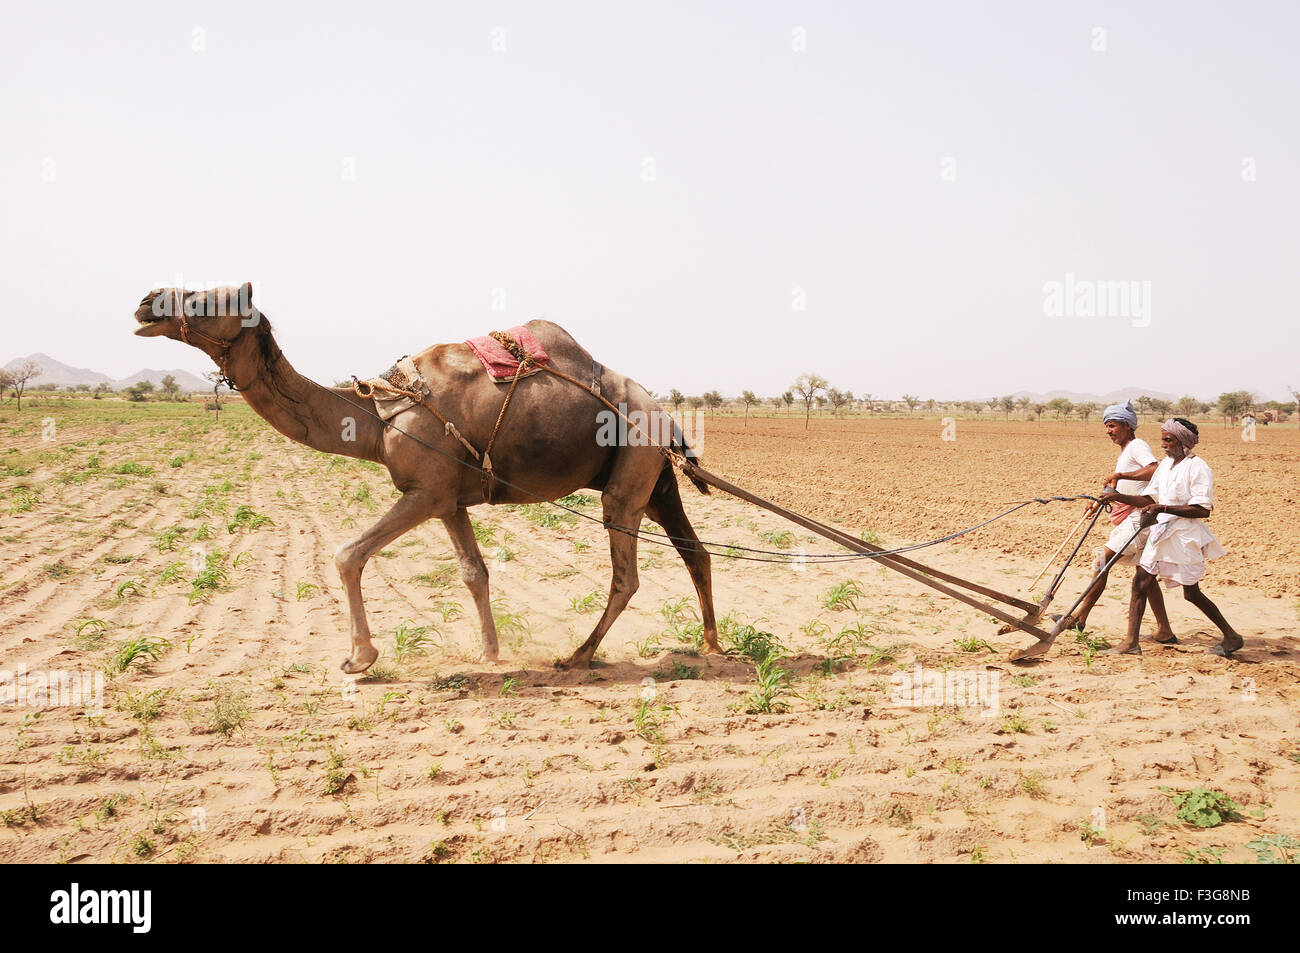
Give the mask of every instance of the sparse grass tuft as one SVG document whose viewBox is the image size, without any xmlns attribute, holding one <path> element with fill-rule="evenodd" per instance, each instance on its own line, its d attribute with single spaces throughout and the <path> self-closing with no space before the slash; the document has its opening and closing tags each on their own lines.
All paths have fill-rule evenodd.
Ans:
<svg viewBox="0 0 1300 953">
<path fill-rule="evenodd" d="M 1043 781 L 1043 774 L 1041 770 L 1034 770 L 1028 774 L 1018 771 L 1020 789 L 1031 798 L 1040 799 L 1046 798 L 1047 794 Z"/>
<path fill-rule="evenodd" d="M 772 651 L 764 657 L 756 661 L 755 669 L 756 685 L 747 698 L 746 711 L 752 714 L 782 712 L 787 706 L 780 700 L 785 696 L 794 694 L 791 685 L 792 677 L 790 672 L 780 666 L 781 658 L 776 651 Z"/>
<path fill-rule="evenodd" d="M 394 634 L 395 640 L 393 655 L 395 661 L 400 663 L 408 657 L 422 656 L 427 654 L 429 646 L 433 644 L 433 640 L 428 635 L 429 630 L 428 626 L 417 626 L 409 620 L 405 620 L 397 627 Z"/>
<path fill-rule="evenodd" d="M 114 654 L 105 665 L 105 672 L 111 676 L 124 672 L 139 660 L 145 663 L 160 661 L 172 643 L 165 639 L 147 636 L 142 636 L 137 638 L 120 643 Z"/>
<path fill-rule="evenodd" d="M 191 590 L 189 596 L 191 604 L 206 600 L 209 596 L 228 583 L 228 574 L 224 567 L 226 554 L 218 551 L 208 554 L 205 561 L 205 567 L 191 579 Z"/>
<path fill-rule="evenodd" d="M 213 703 L 212 728 L 224 737 L 229 738 L 237 731 L 243 728 L 251 714 L 246 692 L 230 688 L 222 688 Z"/>
<path fill-rule="evenodd" d="M 88 651 L 98 648 L 101 643 L 108 628 L 108 623 L 101 619 L 95 618 L 87 618 L 75 623 L 73 629 L 73 639 L 78 648 L 84 651 Z"/>
<path fill-rule="evenodd" d="M 580 614 L 586 614 L 604 606 L 604 600 L 601 591 L 597 589 L 593 590 L 580 597 L 572 597 L 570 606 L 571 610 Z"/>
<path fill-rule="evenodd" d="M 229 535 L 241 530 L 252 531 L 264 525 L 275 526 L 273 520 L 263 514 L 256 513 L 251 507 L 245 504 L 238 507 L 235 513 L 227 523 L 227 531 Z"/>
<path fill-rule="evenodd" d="M 825 592 L 822 597 L 822 603 L 825 608 L 837 611 L 842 611 L 848 609 L 857 610 L 856 598 L 864 596 L 864 592 L 856 581 L 845 581 L 837 584 Z"/>
</svg>

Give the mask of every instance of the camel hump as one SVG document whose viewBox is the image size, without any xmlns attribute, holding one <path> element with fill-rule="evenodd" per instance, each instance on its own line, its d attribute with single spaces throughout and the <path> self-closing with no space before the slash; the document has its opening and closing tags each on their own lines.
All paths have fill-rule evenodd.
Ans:
<svg viewBox="0 0 1300 953">
<path fill-rule="evenodd" d="M 524 326 L 543 346 L 549 354 L 555 354 L 557 350 L 565 354 L 578 353 L 586 357 L 591 357 L 564 328 L 553 322 L 543 319 L 535 319 L 527 322 Z"/>
</svg>

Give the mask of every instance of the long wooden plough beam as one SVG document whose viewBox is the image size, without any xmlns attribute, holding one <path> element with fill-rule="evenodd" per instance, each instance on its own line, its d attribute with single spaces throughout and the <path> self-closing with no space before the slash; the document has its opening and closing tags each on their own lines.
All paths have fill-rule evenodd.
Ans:
<svg viewBox="0 0 1300 953">
<path fill-rule="evenodd" d="M 978 609 L 999 620 L 1031 634 L 1041 641 L 1050 643 L 1055 635 L 1031 624 L 1041 616 L 1041 606 L 929 567 L 899 555 L 879 555 L 877 561 L 902 574 L 951 597 Z M 788 509 L 745 490 L 685 459 L 680 458 L 680 468 L 709 485 L 760 507 L 856 552 L 867 554 L 886 553 L 884 549 L 865 542 L 835 528 Z M 957 590 L 937 580 L 951 583 L 1000 601 L 1020 609 L 1028 614 L 1027 619 L 1018 619 L 1008 613 Z"/>
</svg>

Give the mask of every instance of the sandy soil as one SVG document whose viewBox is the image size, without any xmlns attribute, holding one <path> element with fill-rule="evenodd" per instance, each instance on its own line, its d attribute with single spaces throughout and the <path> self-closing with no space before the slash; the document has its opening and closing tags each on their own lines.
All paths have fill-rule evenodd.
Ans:
<svg viewBox="0 0 1300 953">
<path fill-rule="evenodd" d="M 353 683 L 337 671 L 346 647 L 343 597 L 331 560 L 338 544 L 380 514 L 393 493 L 384 473 L 289 444 L 241 407 L 215 425 L 197 406 L 77 406 L 2 411 L 5 445 L 0 532 L 0 670 L 110 670 L 124 642 L 157 639 L 156 659 L 139 658 L 107 678 L 101 714 L 81 706 L 0 705 L 0 860 L 31 861 L 1061 861 L 1094 863 L 1222 858 L 1253 863 L 1247 843 L 1276 833 L 1300 838 L 1297 599 L 1300 532 L 1276 510 L 1293 496 L 1300 433 L 1261 428 L 1256 444 L 1209 430 L 1203 449 L 1220 482 L 1214 528 L 1232 554 L 1213 565 L 1205 587 L 1249 641 L 1235 662 L 1203 655 L 1213 630 L 1177 598 L 1170 606 L 1182 643 L 1134 658 L 1094 658 L 1072 641 L 1027 667 L 1002 661 L 1025 637 L 996 635 L 993 621 L 872 563 L 791 566 L 715 558 L 715 588 L 728 644 L 753 644 L 761 631 L 776 637 L 793 680 L 760 714 L 752 659 L 696 655 L 692 586 L 674 552 L 643 546 L 640 590 L 587 673 L 552 669 L 594 625 L 609 579 L 603 532 L 591 521 L 553 523 L 539 510 L 477 510 L 504 639 L 501 664 L 477 662 L 477 624 L 440 525 L 422 526 L 373 560 L 364 580 L 372 626 L 386 652 L 373 676 Z M 957 441 L 941 442 L 938 421 L 816 421 L 809 436 L 795 420 L 707 423 L 705 465 L 780 501 L 893 544 L 947 532 L 996 512 L 998 501 L 1097 485 L 1116 455 L 1095 426 L 959 420 Z M 1079 513 L 1075 503 L 1022 511 L 971 539 L 918 557 L 1012 592 L 1024 588 Z M 687 507 L 702 537 L 727 544 L 824 553 L 831 547 L 752 507 L 683 487 Z M 893 673 L 925 670 L 997 677 L 997 706 L 895 705 Z M 1204 786 L 1240 804 L 1241 818 L 1206 830 L 1177 822 L 1171 793 Z M 1093 615 L 1093 636 L 1113 639 L 1124 622 L 1125 569 Z M 830 589 L 853 580 L 862 593 L 837 610 L 823 604 Z M 1082 567 L 1068 579 L 1058 604 L 1082 588 Z M 42 419 L 57 420 L 55 439 L 41 441 Z"/>
</svg>

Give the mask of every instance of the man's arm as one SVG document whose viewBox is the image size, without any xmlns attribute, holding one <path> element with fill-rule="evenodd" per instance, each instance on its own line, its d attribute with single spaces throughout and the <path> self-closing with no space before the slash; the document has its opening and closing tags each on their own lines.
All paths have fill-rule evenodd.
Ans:
<svg viewBox="0 0 1300 953">
<path fill-rule="evenodd" d="M 1148 496 L 1121 494 L 1114 492 L 1106 492 L 1101 494 L 1100 498 L 1103 502 L 1114 503 L 1120 503 L 1141 509 L 1156 503 L 1154 497 Z"/>
<path fill-rule="evenodd" d="M 1141 468 L 1127 473 L 1121 473 L 1117 472 L 1108 477 L 1105 482 L 1110 485 L 1116 485 L 1118 480 L 1132 480 L 1142 482 L 1147 482 L 1154 474 L 1159 464 L 1155 461 Z"/>
</svg>

